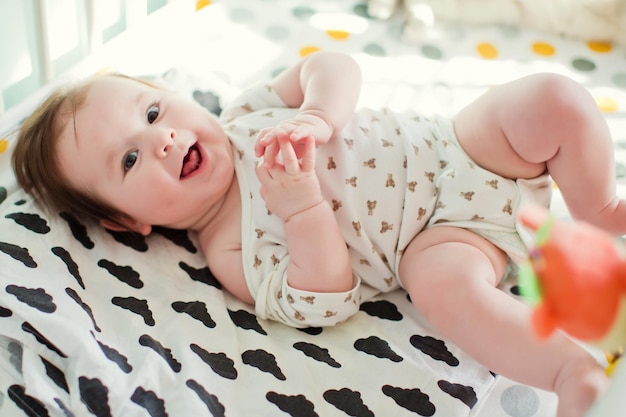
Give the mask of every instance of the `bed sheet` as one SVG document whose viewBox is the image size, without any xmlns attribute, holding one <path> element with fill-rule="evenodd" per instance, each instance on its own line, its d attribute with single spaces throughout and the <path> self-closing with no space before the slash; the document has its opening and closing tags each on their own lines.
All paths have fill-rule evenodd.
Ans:
<svg viewBox="0 0 626 417">
<path fill-rule="evenodd" d="M 210 274 L 192 233 L 161 230 L 146 238 L 89 227 L 63 213 L 50 214 L 40 211 L 15 183 L 8 164 L 14 135 L 6 134 L 0 141 L 0 412 L 1 416 L 204 416 L 357 416 L 546 417 L 555 415 L 555 396 L 495 375 L 429 327 L 401 290 L 378 296 L 363 304 L 358 314 L 339 327 L 298 330 L 255 318 L 252 308 L 231 297 Z M 154 80 L 190 96 L 212 109 L 231 98 L 240 87 L 274 75 L 301 57 L 321 48 L 351 52 L 364 68 L 364 89 L 360 104 L 450 115 L 489 87 L 536 71 L 553 71 L 566 74 L 586 85 L 604 111 L 615 138 L 620 187 L 624 187 L 626 138 L 623 52 L 602 44 L 590 44 L 508 27 L 468 27 L 440 22 L 418 44 L 402 42 L 400 15 L 384 22 L 368 19 L 364 3 L 355 1 L 219 0 L 196 3 L 196 12 L 171 10 L 154 16 L 150 33 L 115 39 L 103 54 L 106 63 L 128 73 L 150 75 Z M 3 132 L 31 110 L 26 107 L 0 120 Z M 556 190 L 553 209 L 558 216 L 568 216 Z M 514 298 L 518 292 L 514 277 L 502 286 Z"/>
</svg>

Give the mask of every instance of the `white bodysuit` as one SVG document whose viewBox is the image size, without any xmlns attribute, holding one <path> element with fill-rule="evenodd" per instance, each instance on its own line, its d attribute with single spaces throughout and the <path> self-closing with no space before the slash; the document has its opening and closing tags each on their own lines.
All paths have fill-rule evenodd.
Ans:
<svg viewBox="0 0 626 417">
<path fill-rule="evenodd" d="M 289 256 L 282 220 L 268 211 L 260 194 L 260 184 L 254 171 L 258 161 L 254 154 L 254 143 L 260 130 L 295 116 L 297 109 L 288 109 L 278 96 L 266 86 L 260 86 L 246 91 L 225 109 L 221 117 L 225 130 L 233 144 L 236 172 L 242 196 L 242 254 L 247 284 L 255 300 L 257 315 L 298 327 L 335 325 L 357 312 L 361 301 L 378 293 L 395 289 L 400 285 L 397 274 L 402 252 L 420 230 L 441 225 L 464 227 L 483 236 L 505 251 L 515 262 L 525 258 L 526 250 L 516 230 L 515 213 L 521 204 L 533 203 L 549 206 L 551 182 L 547 175 L 530 180 L 510 180 L 483 169 L 470 160 L 457 142 L 451 121 L 436 117 L 432 118 L 367 109 L 358 110 L 341 132 L 335 132 L 328 144 L 317 147 L 316 171 L 324 198 L 331 204 L 349 249 L 354 275 L 354 289 L 344 293 L 312 293 L 288 287 L 286 273 Z"/>
</svg>

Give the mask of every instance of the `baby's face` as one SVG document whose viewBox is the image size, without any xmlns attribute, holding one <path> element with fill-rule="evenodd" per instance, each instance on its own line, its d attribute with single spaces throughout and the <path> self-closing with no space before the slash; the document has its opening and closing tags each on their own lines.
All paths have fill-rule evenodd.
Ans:
<svg viewBox="0 0 626 417">
<path fill-rule="evenodd" d="M 173 93 L 120 77 L 108 76 L 96 80 L 89 89 L 83 105 L 78 109 L 74 120 L 70 119 L 61 134 L 57 147 L 62 173 L 74 186 L 93 194 L 122 212 L 138 223 L 179 228 L 194 228 L 206 213 L 222 198 L 232 182 L 234 175 L 231 146 L 216 118 L 200 106 Z"/>
</svg>

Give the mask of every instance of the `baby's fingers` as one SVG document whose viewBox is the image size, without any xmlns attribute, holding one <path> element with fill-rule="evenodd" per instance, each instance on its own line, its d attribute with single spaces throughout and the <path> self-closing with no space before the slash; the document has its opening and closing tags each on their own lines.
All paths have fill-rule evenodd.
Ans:
<svg viewBox="0 0 626 417">
<path fill-rule="evenodd" d="M 315 157 L 316 145 L 314 137 L 309 136 L 304 139 L 304 151 L 301 158 L 302 162 L 302 170 L 305 172 L 313 171 L 315 167 Z"/>
<path fill-rule="evenodd" d="M 263 158 L 263 165 L 267 168 L 272 168 L 276 164 L 276 160 L 280 149 L 276 142 L 271 142 L 268 147 L 264 149 Z"/>
<path fill-rule="evenodd" d="M 300 165 L 299 161 L 292 144 L 287 137 L 281 136 L 279 139 L 280 150 L 282 155 L 283 163 L 285 168 L 285 172 L 290 175 L 296 175 L 300 173 Z"/>
</svg>

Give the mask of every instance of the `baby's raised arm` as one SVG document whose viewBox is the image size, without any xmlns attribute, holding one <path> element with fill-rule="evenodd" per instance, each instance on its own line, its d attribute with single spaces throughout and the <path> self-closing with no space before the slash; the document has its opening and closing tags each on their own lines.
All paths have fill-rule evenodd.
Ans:
<svg viewBox="0 0 626 417">
<path fill-rule="evenodd" d="M 286 134 L 295 145 L 296 153 L 300 155 L 298 142 L 309 136 L 313 136 L 317 145 L 327 143 L 334 132 L 342 129 L 352 114 L 358 101 L 361 87 L 361 69 L 351 56 L 339 53 L 321 51 L 308 56 L 276 77 L 270 85 L 287 105 L 300 110 L 294 118 L 286 121 L 275 127 L 266 129 L 259 135 L 255 148 L 256 156 L 262 156 L 268 146 L 277 141 L 277 136 Z"/>
<path fill-rule="evenodd" d="M 277 77 L 271 85 L 286 104 L 300 110 L 294 118 L 262 132 L 257 140 L 255 151 L 258 156 L 264 156 L 264 163 L 257 167 L 257 174 L 262 186 L 261 192 L 269 210 L 283 219 L 290 258 L 287 274 L 288 283 L 292 288 L 314 292 L 346 292 L 353 288 L 352 270 L 346 244 L 331 207 L 323 198 L 315 170 L 315 145 L 326 144 L 334 132 L 342 129 L 352 115 L 358 100 L 361 80 L 359 67 L 351 57 L 341 54 L 325 52 L 318 52 L 306 58 Z M 284 162 L 277 163 L 276 158 L 280 151 Z"/>
</svg>

